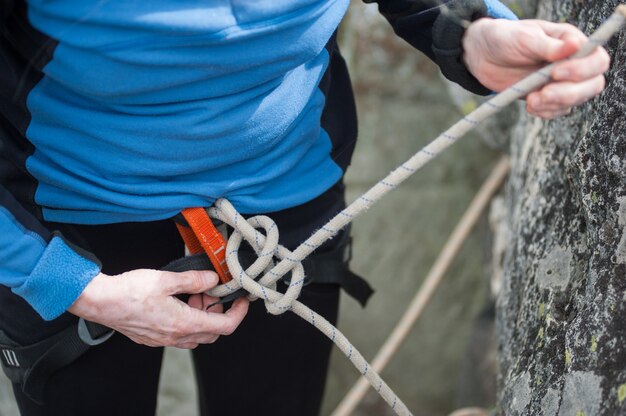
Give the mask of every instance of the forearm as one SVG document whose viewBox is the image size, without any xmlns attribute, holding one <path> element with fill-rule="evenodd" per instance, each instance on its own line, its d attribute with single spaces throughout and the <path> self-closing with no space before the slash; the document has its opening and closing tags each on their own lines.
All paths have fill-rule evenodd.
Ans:
<svg viewBox="0 0 626 416">
<path fill-rule="evenodd" d="M 91 280 L 100 270 L 99 262 L 90 254 L 73 246 L 59 234 L 48 230 L 19 204 L 7 190 L 0 185 L 0 284 L 11 287 L 13 292 L 25 299 L 45 320 L 54 319 L 65 311 L 76 299 Z"/>
<path fill-rule="evenodd" d="M 465 30 L 464 21 L 474 21 L 482 17 L 516 19 L 516 16 L 501 3 L 495 0 L 459 0 L 443 2 L 432 0 L 417 1 L 397 0 L 377 0 L 379 10 L 391 24 L 396 34 L 421 51 L 438 64 L 444 75 L 452 81 L 458 83 L 466 89 L 479 94 L 489 94 L 491 90 L 482 85 L 467 69 L 463 60 L 463 53 L 462 40 Z"/>
</svg>

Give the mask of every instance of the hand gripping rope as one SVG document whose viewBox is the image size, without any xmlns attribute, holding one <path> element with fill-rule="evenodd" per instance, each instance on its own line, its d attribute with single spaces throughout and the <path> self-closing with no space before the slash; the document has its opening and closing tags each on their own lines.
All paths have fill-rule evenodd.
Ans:
<svg viewBox="0 0 626 416">
<path fill-rule="evenodd" d="M 339 213 L 292 252 L 278 244 L 278 230 L 275 223 L 267 216 L 257 216 L 245 220 L 226 199 L 219 199 L 208 211 L 210 217 L 225 222 L 235 230 L 226 245 L 226 261 L 233 279 L 211 290 L 210 295 L 222 298 L 242 288 L 250 293 L 249 300 L 264 299 L 267 310 L 275 315 L 291 311 L 310 323 L 333 341 L 398 415 L 411 415 L 410 411 L 343 334 L 322 317 L 297 300 L 304 281 L 304 270 L 301 262 L 319 246 L 334 236 L 346 225 L 448 147 L 487 118 L 495 114 L 512 102 L 523 97 L 551 81 L 550 73 L 554 63 L 536 72 L 495 96 L 455 124 Z M 574 57 L 583 57 L 593 52 L 595 48 L 606 43 L 626 23 L 626 5 L 620 5 L 610 18 L 606 20 Z M 244 271 L 238 260 L 238 250 L 244 238 L 252 246 L 259 258 Z M 283 294 L 276 290 L 276 282 L 290 271 L 292 275 L 287 291 Z M 279 264 L 273 265 L 273 257 L 280 259 Z M 261 233 L 256 229 L 263 229 L 265 234 Z M 259 281 L 253 280 L 260 275 Z"/>
</svg>

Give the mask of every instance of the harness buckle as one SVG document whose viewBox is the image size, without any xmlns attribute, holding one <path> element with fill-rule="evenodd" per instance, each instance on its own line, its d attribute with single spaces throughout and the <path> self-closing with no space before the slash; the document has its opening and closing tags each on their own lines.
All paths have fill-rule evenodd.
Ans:
<svg viewBox="0 0 626 416">
<path fill-rule="evenodd" d="M 94 337 L 89 330 L 87 323 L 83 318 L 80 318 L 78 323 L 77 330 L 79 338 L 86 344 L 90 346 L 94 346 L 102 344 L 106 341 L 114 334 L 115 330 L 109 330 L 103 334 L 98 336 Z M 101 326 L 99 327 L 106 328 Z"/>
</svg>

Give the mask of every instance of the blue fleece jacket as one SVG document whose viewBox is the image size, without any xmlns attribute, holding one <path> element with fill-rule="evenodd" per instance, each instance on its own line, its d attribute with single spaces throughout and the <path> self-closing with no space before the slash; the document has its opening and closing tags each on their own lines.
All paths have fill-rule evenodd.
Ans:
<svg viewBox="0 0 626 416">
<path fill-rule="evenodd" d="M 0 145 L 10 146 L 17 134 L 31 149 L 22 157 L 26 174 L 35 181 L 31 214 L 24 211 L 24 197 L 17 202 L 11 175 L 0 176 L 0 282 L 27 300 L 45 319 L 55 318 L 71 304 L 100 269 L 98 263 L 72 248 L 65 240 L 38 225 L 38 219 L 55 222 L 89 224 L 157 220 L 171 217 L 187 206 L 209 206 L 216 198 L 226 197 L 243 213 L 271 212 L 298 205 L 317 197 L 339 180 L 344 170 L 331 158 L 332 140 L 320 123 L 327 98 L 319 86 L 331 58 L 327 46 L 345 13 L 349 0 L 217 0 L 208 2 L 195 0 L 108 1 L 82 0 L 29 0 L 27 18 L 36 35 L 47 39 L 50 56 L 44 64 L 33 54 L 31 65 L 40 67 L 40 75 L 24 95 L 25 123 L 14 123 L 0 134 Z M 487 11 L 493 17 L 515 17 L 500 2 L 487 0 Z M 426 2 L 412 13 L 433 20 L 437 11 Z M 404 1 L 379 1 L 380 7 L 397 6 Z M 16 108 L 0 109 L 9 120 Z"/>
</svg>

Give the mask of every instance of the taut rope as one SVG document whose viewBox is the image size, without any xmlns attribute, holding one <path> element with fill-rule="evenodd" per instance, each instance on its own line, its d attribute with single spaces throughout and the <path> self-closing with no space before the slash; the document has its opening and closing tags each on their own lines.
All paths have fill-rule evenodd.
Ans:
<svg viewBox="0 0 626 416">
<path fill-rule="evenodd" d="M 458 122 L 396 169 L 339 213 L 292 252 L 278 244 L 278 230 L 274 222 L 267 216 L 256 216 L 246 220 L 237 212 L 229 201 L 220 198 L 209 211 L 209 216 L 221 220 L 233 227 L 234 231 L 227 244 L 227 263 L 234 280 L 210 290 L 210 295 L 220 297 L 230 294 L 242 287 L 250 293 L 251 300 L 263 298 L 268 311 L 273 314 L 280 314 L 290 310 L 310 323 L 333 341 L 398 415 L 412 415 L 409 410 L 340 331 L 319 315 L 297 300 L 304 281 L 304 270 L 301 262 L 318 247 L 338 233 L 342 228 L 435 157 L 484 120 L 493 115 L 512 102 L 550 82 L 550 72 L 555 64 L 551 64 L 536 72 L 495 96 Z M 583 57 L 593 52 L 595 48 L 606 43 L 626 22 L 626 6 L 622 5 L 602 25 L 574 57 Z M 259 257 L 245 272 L 238 261 L 238 250 L 243 239 L 249 242 Z M 288 290 L 283 294 L 275 290 L 277 280 L 291 271 L 292 275 Z M 279 258 L 280 262 L 273 267 L 273 257 Z M 265 231 L 265 235 L 255 229 L 260 227 Z M 258 282 L 253 279 L 258 276 L 262 276 Z"/>
<path fill-rule="evenodd" d="M 398 349 L 428 304 L 442 280 L 447 270 L 469 236 L 471 231 L 479 220 L 491 201 L 493 196 L 501 186 L 510 170 L 510 162 L 508 157 L 503 157 L 496 165 L 470 204 L 445 244 L 435 262 L 405 312 L 371 362 L 372 369 L 379 373 L 384 369 Z M 367 393 L 368 383 L 365 378 L 360 377 L 348 393 L 331 414 L 331 416 L 347 416 L 351 414 Z"/>
</svg>

